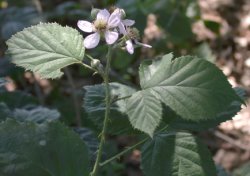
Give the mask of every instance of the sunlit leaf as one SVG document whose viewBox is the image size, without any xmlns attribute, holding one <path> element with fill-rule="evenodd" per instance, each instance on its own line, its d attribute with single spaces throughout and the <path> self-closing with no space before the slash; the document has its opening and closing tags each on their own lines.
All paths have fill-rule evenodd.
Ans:
<svg viewBox="0 0 250 176">
<path fill-rule="evenodd" d="M 214 119 L 216 115 L 226 109 L 234 101 L 238 101 L 243 102 L 237 94 L 235 93 L 224 74 L 213 64 L 205 60 L 190 56 L 181 57 L 173 59 L 172 53 L 164 56 L 161 60 L 154 61 L 150 65 L 148 61 L 141 64 L 139 73 L 140 75 L 140 82 L 142 89 L 141 94 L 141 100 L 137 99 L 138 104 L 133 106 L 128 104 L 128 113 L 131 124 L 135 127 L 134 121 L 138 116 L 138 114 L 144 114 L 145 109 L 150 110 L 150 114 L 154 115 L 154 118 L 150 116 L 146 115 L 137 122 L 137 124 L 145 124 L 144 121 L 148 121 L 148 125 L 141 126 L 140 130 L 149 134 L 152 136 L 152 127 L 156 128 L 159 124 L 160 120 L 152 122 L 150 119 L 161 119 L 159 112 L 163 111 L 165 106 L 169 108 L 182 118 L 187 120 L 196 121 Z M 157 103 L 158 106 L 153 106 L 152 99 L 157 99 L 154 103 L 155 105 L 157 100 L 162 103 Z M 135 97 L 133 96 L 128 99 L 128 102 L 135 102 Z M 153 96 L 149 99 L 144 98 L 149 96 Z M 167 113 L 165 117 L 163 118 L 169 118 Z"/>
<path fill-rule="evenodd" d="M 202 120 L 198 122 L 182 119 L 181 118 L 176 116 L 176 114 L 171 114 L 171 118 L 168 118 L 168 113 L 170 113 L 169 110 L 166 114 L 166 117 L 163 117 L 164 121 L 171 127 L 175 129 L 187 130 L 194 131 L 200 131 L 215 127 L 219 125 L 219 124 L 228 120 L 230 120 L 241 110 L 242 102 L 238 101 L 233 101 L 225 110 L 219 113 L 213 118 L 206 120 Z M 243 89 L 239 88 L 236 88 L 234 89 L 238 96 L 243 100 L 246 98 L 246 93 Z"/>
<path fill-rule="evenodd" d="M 79 32 L 73 28 L 67 27 L 63 27 L 58 24 L 54 23 L 41 23 L 41 24 L 27 28 L 20 32 L 14 35 L 7 41 L 8 49 L 8 53 L 10 53 L 12 57 L 12 61 L 17 65 L 23 67 L 27 70 L 32 70 L 30 71 L 37 72 L 43 78 L 60 78 L 63 74 L 61 69 L 69 65 L 82 62 L 85 51 L 83 45 L 83 39 Z"/>
</svg>

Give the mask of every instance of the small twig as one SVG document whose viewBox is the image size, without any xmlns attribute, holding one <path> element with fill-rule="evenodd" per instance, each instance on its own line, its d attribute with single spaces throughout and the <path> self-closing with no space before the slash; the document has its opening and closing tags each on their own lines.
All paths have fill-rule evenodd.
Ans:
<svg viewBox="0 0 250 176">
<path fill-rule="evenodd" d="M 76 116 L 76 122 L 78 127 L 80 127 L 82 123 L 81 118 L 81 112 L 79 106 L 78 98 L 76 94 L 77 89 L 76 88 L 75 83 L 74 85 L 74 81 L 70 72 L 68 68 L 65 68 L 64 70 L 67 78 L 71 87 L 72 90 L 71 95 L 72 93 L 72 97 L 74 104 L 74 105 Z"/>
<path fill-rule="evenodd" d="M 86 68 L 92 71 L 97 72 L 97 70 L 86 64 L 81 62 L 82 63 L 78 63 L 80 64 Z"/>
<path fill-rule="evenodd" d="M 131 97 L 133 95 L 130 95 L 126 96 L 114 99 L 112 102 L 113 103 L 117 102 L 118 101 L 126 99 Z"/>
<path fill-rule="evenodd" d="M 35 5 L 37 10 L 39 14 L 42 14 L 43 11 L 42 6 L 40 0 L 33 0 L 34 5 Z"/>
<path fill-rule="evenodd" d="M 150 138 L 146 137 L 148 138 L 145 138 L 132 146 L 129 147 L 124 150 L 116 155 L 105 161 L 101 163 L 100 162 L 100 166 L 103 166 L 116 159 L 118 159 L 123 155 L 128 152 L 139 146 L 148 140 Z"/>
<path fill-rule="evenodd" d="M 214 134 L 215 136 L 235 146 L 236 146 L 241 149 L 246 151 L 250 151 L 250 146 L 245 145 L 238 141 L 236 141 L 230 137 L 224 134 L 219 131 L 215 131 Z"/>
<path fill-rule="evenodd" d="M 105 165 L 114 160 L 119 158 L 123 155 L 135 148 L 146 142 L 146 141 L 150 139 L 150 137 L 146 137 L 140 141 L 132 146 L 131 146 L 127 148 L 123 151 L 108 159 L 101 163 L 100 162 L 100 166 L 101 166 Z M 168 128 L 168 125 L 167 125 L 158 131 L 156 132 L 159 133 L 163 131 Z"/>
</svg>

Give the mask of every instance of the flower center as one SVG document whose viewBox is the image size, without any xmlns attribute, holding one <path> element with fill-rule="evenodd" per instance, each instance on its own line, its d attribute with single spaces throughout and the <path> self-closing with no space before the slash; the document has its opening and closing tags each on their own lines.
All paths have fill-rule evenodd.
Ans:
<svg viewBox="0 0 250 176">
<path fill-rule="evenodd" d="M 101 19 L 98 19 L 94 21 L 94 26 L 97 31 L 102 31 L 106 30 L 107 24 L 107 22 Z"/>
</svg>

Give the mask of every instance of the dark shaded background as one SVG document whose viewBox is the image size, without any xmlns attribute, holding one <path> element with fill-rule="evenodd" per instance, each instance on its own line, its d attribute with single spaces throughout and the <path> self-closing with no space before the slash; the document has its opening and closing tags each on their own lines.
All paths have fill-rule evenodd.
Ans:
<svg viewBox="0 0 250 176">
<path fill-rule="evenodd" d="M 137 49 L 134 55 L 130 55 L 123 51 L 115 53 L 112 65 L 111 80 L 137 87 L 138 83 L 137 69 L 142 60 L 172 52 L 175 56 L 186 55 L 196 55 L 217 64 L 223 71 L 232 85 L 243 87 L 249 95 L 250 87 L 250 0 L 244 0 L 157 0 L 125 0 L 98 0 L 94 1 L 88 0 L 69 1 L 61 0 L 0 0 L 0 77 L 4 77 L 9 81 L 6 87 L 9 91 L 20 90 L 38 97 L 39 103 L 59 110 L 62 116 L 61 121 L 70 126 L 82 126 L 95 128 L 93 124 L 88 120 L 81 106 L 83 93 L 82 86 L 99 83 L 102 79 L 98 76 L 92 76 L 92 73 L 77 66 L 72 66 L 65 69 L 65 76 L 58 80 L 40 80 L 38 75 L 23 70 L 10 63 L 10 58 L 5 55 L 6 47 L 5 41 L 12 35 L 26 27 L 42 22 L 55 22 L 77 28 L 76 24 L 79 19 L 90 19 L 91 7 L 102 8 L 113 6 L 117 6 L 125 9 L 128 18 L 136 20 L 136 27 L 141 31 L 141 40 L 153 46 L 151 50 L 142 48 Z M 234 175 L 245 176 L 250 173 L 249 167 L 250 153 L 250 107 L 245 108 L 231 121 L 222 124 L 216 129 L 200 134 L 213 153 L 215 162 L 230 172 L 234 171 Z M 140 161 L 140 151 L 134 150 L 131 154 L 126 156 L 112 168 L 122 175 L 136 176 L 141 175 L 139 167 Z M 135 141 L 133 138 L 124 136 L 120 137 L 111 136 L 109 144 L 110 153 L 115 153 Z M 104 48 L 100 46 L 94 51 L 89 51 L 94 57 L 103 58 L 102 52 Z M 107 168 L 107 176 L 109 172 Z"/>
</svg>

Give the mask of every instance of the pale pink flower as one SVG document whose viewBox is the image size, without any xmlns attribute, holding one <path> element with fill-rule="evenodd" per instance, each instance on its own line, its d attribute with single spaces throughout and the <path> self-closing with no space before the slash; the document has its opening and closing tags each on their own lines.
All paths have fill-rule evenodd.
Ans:
<svg viewBox="0 0 250 176">
<path fill-rule="evenodd" d="M 79 20 L 77 24 L 77 25 L 81 30 L 85 32 L 90 33 L 94 32 L 95 33 L 91 34 L 84 39 L 84 46 L 88 49 L 95 48 L 99 43 L 101 35 L 104 34 L 105 38 L 107 44 L 111 45 L 111 44 L 115 43 L 119 36 L 118 32 L 113 29 L 117 27 L 121 23 L 121 18 L 120 14 L 114 11 L 110 16 L 110 14 L 106 9 L 102 9 L 104 10 L 100 10 L 97 14 L 96 19 L 93 23 L 83 20 Z"/>
<path fill-rule="evenodd" d="M 144 47 L 151 48 L 153 47 L 150 45 L 138 42 L 136 39 L 132 40 L 131 39 L 126 41 L 126 46 L 125 47 L 129 54 L 133 54 L 134 52 L 134 45 L 142 46 Z M 134 44 L 133 43 L 134 41 Z"/>
</svg>

